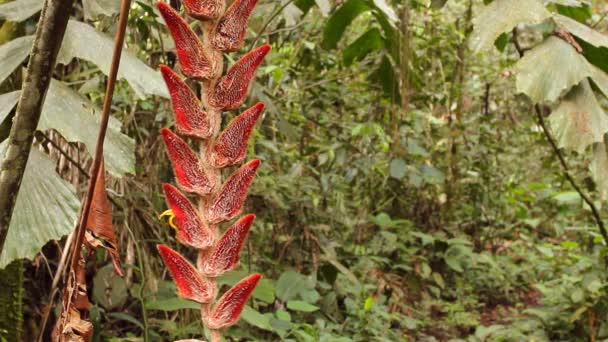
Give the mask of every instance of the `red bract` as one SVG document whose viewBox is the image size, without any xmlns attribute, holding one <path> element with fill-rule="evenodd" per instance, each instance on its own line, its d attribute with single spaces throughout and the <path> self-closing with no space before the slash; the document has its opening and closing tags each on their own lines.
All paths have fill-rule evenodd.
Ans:
<svg viewBox="0 0 608 342">
<path fill-rule="evenodd" d="M 245 239 L 252 225 L 255 218 L 254 214 L 247 214 L 231 226 L 221 237 L 210 252 L 206 253 L 201 253 L 199 259 L 199 268 L 203 274 L 208 277 L 216 277 L 233 269 L 239 264 L 240 253 Z"/>
<path fill-rule="evenodd" d="M 237 61 L 219 81 L 214 88 L 210 89 L 208 94 L 209 104 L 215 108 L 222 109 L 236 109 L 241 105 L 245 98 L 248 87 L 254 75 L 257 68 L 261 63 L 266 54 L 271 50 L 270 45 L 263 45 L 253 50 L 245 55 Z"/>
<path fill-rule="evenodd" d="M 158 1 L 157 6 L 167 25 L 174 39 L 178 58 L 183 71 L 188 77 L 199 79 L 206 79 L 214 75 L 214 66 L 206 52 L 202 43 L 189 26 L 170 5 Z"/>
<path fill-rule="evenodd" d="M 261 275 L 256 273 L 240 281 L 222 296 L 214 307 L 209 316 L 204 317 L 208 328 L 214 330 L 220 329 L 234 324 L 238 320 L 246 302 L 255 288 L 261 277 Z"/>
<path fill-rule="evenodd" d="M 209 177 L 202 168 L 198 159 L 190 147 L 180 138 L 168 129 L 164 128 L 161 131 L 168 153 L 172 163 L 178 184 L 186 191 L 193 192 L 203 195 L 211 193 L 215 186 L 216 180 Z"/>
<path fill-rule="evenodd" d="M 187 198 L 177 189 L 171 185 L 164 183 L 163 186 L 167 203 L 169 207 L 172 211 L 175 217 L 174 221 L 177 227 L 177 239 L 181 242 L 192 246 L 199 249 L 204 249 L 213 245 L 215 239 L 213 233 L 209 228 L 205 226 L 198 213 Z"/>
<path fill-rule="evenodd" d="M 209 155 L 209 163 L 216 168 L 233 165 L 239 162 L 245 157 L 248 140 L 257 120 L 264 109 L 264 104 L 260 102 L 255 105 L 232 120 L 217 139 Z"/>
<path fill-rule="evenodd" d="M 173 278 L 177 288 L 177 292 L 180 297 L 202 303 L 209 303 L 215 296 L 216 291 L 214 283 L 200 276 L 194 266 L 178 253 L 165 245 L 157 245 L 158 250 Z"/>
<path fill-rule="evenodd" d="M 217 124 L 217 117 L 212 115 L 208 115 L 203 109 L 200 102 L 187 84 L 181 80 L 181 78 L 166 65 L 161 65 L 160 68 L 171 97 L 178 132 L 185 135 L 194 136 L 204 139 L 209 137 L 213 134 L 213 129 Z"/>
<path fill-rule="evenodd" d="M 241 48 L 243 44 L 247 26 L 247 22 L 250 15 L 258 0 L 235 0 L 228 9 L 215 28 L 212 35 L 211 42 L 216 49 L 223 51 L 235 51 Z"/>
<path fill-rule="evenodd" d="M 103 161 L 98 171 L 98 177 L 94 189 L 89 216 L 87 218 L 86 228 L 91 232 L 90 239 L 87 239 L 89 244 L 94 248 L 102 248 L 106 250 L 110 257 L 116 274 L 123 277 L 119 253 L 117 247 L 117 243 L 112 223 L 112 213 L 111 206 L 109 202 L 106 190 L 105 175 L 105 169 Z"/>
<path fill-rule="evenodd" d="M 205 20 L 217 18 L 221 13 L 224 7 L 224 0 L 183 0 L 182 3 L 186 9 L 186 12 L 192 17 L 201 20 Z"/>
<path fill-rule="evenodd" d="M 227 179 L 219 193 L 213 201 L 209 209 L 207 216 L 208 222 L 214 224 L 234 218 L 241 210 L 249 187 L 252 181 L 256 171 L 260 164 L 260 160 L 252 160 L 238 169 Z"/>
</svg>

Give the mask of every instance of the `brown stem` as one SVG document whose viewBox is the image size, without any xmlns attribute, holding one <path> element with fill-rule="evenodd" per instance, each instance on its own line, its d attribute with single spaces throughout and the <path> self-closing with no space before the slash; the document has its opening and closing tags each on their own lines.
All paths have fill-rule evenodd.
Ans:
<svg viewBox="0 0 608 342">
<path fill-rule="evenodd" d="M 126 28 L 130 4 L 131 0 L 122 0 L 118 25 L 118 29 L 116 32 L 114 50 L 106 88 L 102 112 L 102 117 L 99 130 L 90 178 L 84 204 L 79 220 L 79 225 L 76 231 L 76 240 L 75 240 L 71 263 L 72 271 L 76 269 L 80 255 L 80 250 L 83 242 L 86 229 L 85 225 L 89 214 L 93 198 L 93 193 L 103 157 L 103 147 L 108 125 L 113 94 L 118 72 Z"/>
<path fill-rule="evenodd" d="M 105 139 L 110 113 L 112 98 L 118 71 L 127 22 L 131 0 L 122 0 L 121 3 L 119 20 L 115 38 L 115 42 L 110 71 L 109 73 L 102 112 L 102 117 L 99 131 L 96 146 L 87 192 L 75 234 L 75 240 L 70 249 L 72 254 L 68 279 L 66 283 L 66 290 L 64 294 L 64 300 L 62 317 L 66 318 L 70 316 L 65 310 L 70 310 L 70 303 L 75 301 L 79 291 L 74 291 L 77 285 L 76 272 L 80 266 L 79 262 L 81 259 L 81 251 L 84 240 L 87 219 L 90 212 L 93 197 L 93 193 L 98 177 L 103 157 L 103 144 Z M 64 319 L 62 326 L 66 323 Z"/>
<path fill-rule="evenodd" d="M 585 193 L 583 191 L 569 171 L 570 169 L 568 164 L 565 158 L 561 152 L 544 119 L 543 110 L 539 104 L 535 104 L 535 111 L 540 126 L 561 166 L 563 174 L 573 188 L 590 208 L 595 221 L 605 242 L 608 243 L 608 233 L 602 219 L 599 211 L 590 197 Z M 520 58 L 524 56 L 526 50 L 524 50 L 518 41 L 518 32 L 517 28 L 513 28 L 513 42 Z"/>
<path fill-rule="evenodd" d="M 32 49 L 25 79 L 11 130 L 8 138 L 7 147 L 0 168 L 0 253 L 2 252 L 27 162 L 30 152 L 34 136 L 41 114 L 43 104 L 50 82 L 56 60 L 67 25 L 72 8 L 73 0 L 45 0 Z"/>
</svg>

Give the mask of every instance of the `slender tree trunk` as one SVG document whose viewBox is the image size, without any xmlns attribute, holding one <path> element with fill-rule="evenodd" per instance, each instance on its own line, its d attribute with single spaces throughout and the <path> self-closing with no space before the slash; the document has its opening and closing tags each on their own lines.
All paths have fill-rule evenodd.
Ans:
<svg viewBox="0 0 608 342">
<path fill-rule="evenodd" d="M 401 17 L 399 30 L 401 35 L 399 48 L 400 50 L 399 73 L 399 81 L 401 104 L 400 102 L 401 111 L 395 111 L 392 118 L 393 152 L 394 153 L 400 149 L 400 126 L 402 118 L 406 117 L 409 110 L 410 95 L 409 70 L 411 43 L 409 27 L 410 23 L 410 6 L 409 1 L 405 0 L 402 6 L 400 16 Z"/>
<path fill-rule="evenodd" d="M 61 44 L 72 8 L 73 0 L 45 0 L 28 64 L 26 78 L 23 84 L 21 95 L 8 139 L 8 145 L 0 169 L 0 252 L 2 251 L 7 234 L 14 207 L 21 183 L 33 140 L 34 134 L 40 117 L 41 111 Z"/>
</svg>

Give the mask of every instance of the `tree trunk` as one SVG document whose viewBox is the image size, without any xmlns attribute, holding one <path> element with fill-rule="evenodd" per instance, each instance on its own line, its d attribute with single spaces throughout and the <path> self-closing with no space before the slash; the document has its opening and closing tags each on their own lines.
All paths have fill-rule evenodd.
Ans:
<svg viewBox="0 0 608 342">
<path fill-rule="evenodd" d="M 45 0 L 32 49 L 25 79 L 11 130 L 8 139 L 8 145 L 0 169 L 0 254 L 3 249 L 14 207 L 32 144 L 34 135 L 41 113 L 42 106 L 49 86 L 56 60 L 67 25 L 72 8 L 73 0 Z"/>
</svg>

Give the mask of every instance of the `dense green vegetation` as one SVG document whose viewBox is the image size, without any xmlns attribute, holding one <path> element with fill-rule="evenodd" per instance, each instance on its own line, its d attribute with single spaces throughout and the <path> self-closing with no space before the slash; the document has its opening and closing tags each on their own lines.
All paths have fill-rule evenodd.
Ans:
<svg viewBox="0 0 608 342">
<path fill-rule="evenodd" d="M 267 109 L 253 136 L 249 154 L 262 160 L 245 209 L 259 216 L 249 236 L 239 269 L 220 279 L 221 285 L 230 285 L 253 271 L 264 275 L 239 323 L 225 334 L 232 340 L 255 341 L 597 341 L 608 339 L 608 247 L 602 232 L 608 194 L 607 114 L 608 72 L 608 4 L 600 0 L 428 0 L 260 1 L 250 21 L 246 48 L 268 43 L 273 47 L 251 88 L 246 104 L 264 101 Z M 198 304 L 179 299 L 154 246 L 161 242 L 179 246 L 167 221 L 159 216 L 167 208 L 159 185 L 174 178 L 159 135 L 160 128 L 174 125 L 170 105 L 157 65 L 176 63 L 173 44 L 151 1 L 137 1 L 131 6 L 126 49 L 116 93 L 105 158 L 111 177 L 107 182 L 114 209 L 114 222 L 126 275 L 123 279 L 113 275 L 109 259 L 101 250 L 86 264 L 95 341 L 143 341 L 164 341 L 204 337 Z M 73 228 L 87 180 L 98 122 L 90 113 L 101 106 L 118 6 L 117 1 L 85 0 L 76 3 L 49 93 L 7 241 L 0 263 L 12 276 L 4 277 L 0 305 L 0 340 L 10 341 L 21 329 L 24 342 L 36 340 L 67 235 Z M 0 138 L 4 139 L 18 96 L 22 72 L 39 14 L 40 1 L 18 0 L 0 5 L 0 59 Z M 194 261 L 195 253 L 181 246 L 179 251 Z M 23 268 L 24 278 L 13 275 Z M 240 56 L 232 53 L 229 65 Z"/>
</svg>

